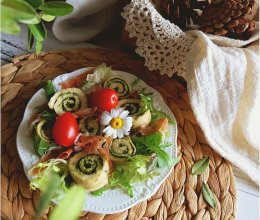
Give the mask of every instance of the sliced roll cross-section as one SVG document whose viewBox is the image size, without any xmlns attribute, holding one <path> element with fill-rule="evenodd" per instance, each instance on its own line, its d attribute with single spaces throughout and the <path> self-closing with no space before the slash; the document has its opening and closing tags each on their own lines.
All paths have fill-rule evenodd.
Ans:
<svg viewBox="0 0 260 220">
<path fill-rule="evenodd" d="M 77 110 L 83 109 L 87 107 L 87 99 L 85 95 L 80 89 L 76 88 L 68 88 L 55 93 L 51 98 L 48 104 L 50 109 L 54 109 L 57 114 L 59 115 L 64 113 L 65 112 L 73 112 Z"/>
<path fill-rule="evenodd" d="M 104 83 L 104 87 L 112 89 L 116 91 L 120 99 L 122 99 L 128 97 L 130 94 L 130 87 L 126 81 L 120 77 L 118 76 L 115 76 L 111 77 Z"/>
<path fill-rule="evenodd" d="M 138 99 L 123 99 L 121 100 L 120 100 L 117 107 L 119 107 L 129 111 L 129 116 L 132 116 L 133 118 L 133 123 L 132 128 L 135 129 L 139 128 L 143 126 L 147 126 L 151 121 L 151 113 L 149 109 L 144 109 L 143 111 L 141 110 L 143 105 L 142 101 Z"/>
<path fill-rule="evenodd" d="M 80 130 L 81 133 L 85 133 L 88 132 L 88 135 L 96 135 L 101 133 L 104 128 L 104 126 L 101 126 L 97 115 L 91 115 L 85 118 L 80 120 L 79 126 Z"/>
<path fill-rule="evenodd" d="M 112 144 L 110 148 L 110 157 L 113 162 L 122 162 L 126 159 L 130 157 L 133 157 L 136 153 L 136 149 L 134 145 L 129 137 L 125 137 L 120 139 L 115 139 Z"/>
<path fill-rule="evenodd" d="M 109 163 L 102 155 L 91 154 L 87 154 L 87 153 L 83 151 L 81 152 L 76 154 L 70 159 L 69 164 L 69 170 L 71 175 L 75 182 L 85 187 L 87 191 L 94 191 L 103 187 L 108 183 Z"/>
</svg>

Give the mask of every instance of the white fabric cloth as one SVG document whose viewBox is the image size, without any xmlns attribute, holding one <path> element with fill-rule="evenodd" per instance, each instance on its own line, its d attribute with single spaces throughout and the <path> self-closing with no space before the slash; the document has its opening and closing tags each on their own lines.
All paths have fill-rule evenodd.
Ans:
<svg viewBox="0 0 260 220">
<path fill-rule="evenodd" d="M 72 13 L 66 16 L 57 18 L 54 23 L 52 28 L 54 33 L 55 37 L 64 42 L 72 42 L 70 43 L 86 41 L 96 36 L 108 28 L 115 20 L 119 16 L 115 13 L 116 9 L 115 3 L 119 0 L 67 0 L 68 3 L 72 4 L 74 8 Z"/>
<path fill-rule="evenodd" d="M 162 18 L 152 5 L 149 0 L 132 0 L 130 4 L 125 7 L 122 15 L 126 20 L 126 27 L 131 37 L 135 37 L 137 46 L 136 52 L 145 58 L 145 64 L 151 70 L 159 70 L 161 74 L 166 74 L 170 76 L 175 73 L 184 77 L 187 82 L 188 92 L 192 108 L 198 122 L 205 135 L 209 145 L 225 158 L 245 172 L 254 181 L 259 184 L 259 157 L 260 135 L 260 85 L 258 44 L 245 48 L 237 48 L 233 46 L 239 47 L 244 46 L 258 39 L 258 31 L 247 41 L 234 40 L 223 37 L 210 36 L 198 31 L 182 32 L 177 26 Z"/>
</svg>

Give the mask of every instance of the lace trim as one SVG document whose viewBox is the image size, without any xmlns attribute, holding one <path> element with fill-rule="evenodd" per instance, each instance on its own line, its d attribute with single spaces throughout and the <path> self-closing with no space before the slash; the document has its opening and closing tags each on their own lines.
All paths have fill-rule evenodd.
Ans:
<svg viewBox="0 0 260 220">
<path fill-rule="evenodd" d="M 126 29 L 129 33 L 129 37 L 135 37 L 137 47 L 136 52 L 145 59 L 145 65 L 151 70 L 159 70 L 162 75 L 166 74 L 170 76 L 177 74 L 183 77 L 186 69 L 185 65 L 186 57 L 195 38 L 190 35 L 185 33 L 177 26 L 171 23 L 160 15 L 149 0 L 132 0 L 131 3 L 126 6 L 122 14 L 123 18 L 126 19 Z"/>
</svg>

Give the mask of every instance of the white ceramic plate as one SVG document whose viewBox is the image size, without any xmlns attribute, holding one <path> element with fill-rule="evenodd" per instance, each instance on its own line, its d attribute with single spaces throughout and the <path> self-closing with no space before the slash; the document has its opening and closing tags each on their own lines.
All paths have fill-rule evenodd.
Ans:
<svg viewBox="0 0 260 220">
<path fill-rule="evenodd" d="M 173 167 L 161 168 L 159 172 L 160 175 L 146 181 L 134 185 L 134 195 L 131 199 L 123 189 L 117 188 L 105 191 L 102 196 L 94 196 L 86 192 L 86 198 L 84 203 L 83 210 L 103 214 L 110 214 L 120 212 L 129 209 L 138 203 L 147 199 L 153 195 L 170 173 Z M 19 127 L 17 135 L 17 149 L 23 165 L 25 173 L 28 179 L 31 179 L 28 175 L 28 170 L 39 161 L 39 159 L 34 150 L 32 139 L 29 130 L 30 125 L 29 122 L 32 116 L 36 114 L 36 107 L 40 106 L 47 102 L 47 100 L 43 89 L 40 89 L 31 99 L 26 107 L 23 119 Z M 165 112 L 171 116 L 175 122 L 175 124 L 169 126 L 169 130 L 170 134 L 166 141 L 172 143 L 172 146 L 166 148 L 167 153 L 174 157 L 177 155 L 177 123 L 173 114 L 164 101 L 161 95 L 141 80 L 140 80 L 137 87 L 148 89 L 146 91 L 154 93 L 154 101 L 155 107 Z M 72 78 L 85 72 L 92 67 L 80 69 L 73 72 L 61 75 L 55 78 L 53 81 L 56 91 L 61 89 L 59 84 L 67 79 Z M 125 72 L 113 70 L 113 74 L 122 76 L 126 81 L 130 83 L 137 79 L 134 75 Z"/>
</svg>

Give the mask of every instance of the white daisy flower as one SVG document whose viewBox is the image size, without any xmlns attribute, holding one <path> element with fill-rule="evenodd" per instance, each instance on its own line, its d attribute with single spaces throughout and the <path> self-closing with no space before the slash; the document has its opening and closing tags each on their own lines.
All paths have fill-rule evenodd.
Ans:
<svg viewBox="0 0 260 220">
<path fill-rule="evenodd" d="M 107 126 L 106 127 L 103 131 L 106 135 L 107 136 L 111 136 L 112 134 L 113 139 L 118 138 L 122 138 L 127 135 L 129 135 L 129 132 L 132 126 L 132 117 L 128 116 L 129 112 L 129 111 L 128 111 L 121 108 L 117 109 L 112 109 L 110 113 L 106 111 L 105 110 L 102 114 L 100 123 L 103 125 Z"/>
</svg>

